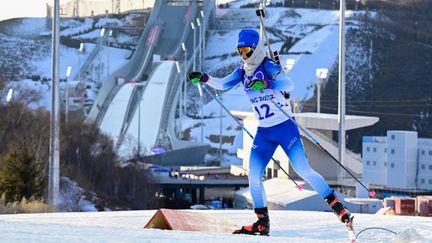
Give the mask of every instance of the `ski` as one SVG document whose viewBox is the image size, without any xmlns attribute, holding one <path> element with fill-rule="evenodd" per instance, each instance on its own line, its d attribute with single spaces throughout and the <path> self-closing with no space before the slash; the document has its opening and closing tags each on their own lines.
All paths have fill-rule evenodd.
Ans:
<svg viewBox="0 0 432 243">
<path fill-rule="evenodd" d="M 350 241 L 351 243 L 355 243 L 356 241 L 356 235 L 354 230 L 353 223 L 354 216 L 351 217 L 349 222 L 345 224 L 347 228 L 348 232 L 348 237 L 349 235 Z"/>
</svg>

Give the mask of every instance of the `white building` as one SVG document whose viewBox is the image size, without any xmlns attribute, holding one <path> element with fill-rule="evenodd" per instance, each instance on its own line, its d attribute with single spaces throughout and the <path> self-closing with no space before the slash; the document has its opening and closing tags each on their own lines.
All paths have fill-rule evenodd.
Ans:
<svg viewBox="0 0 432 243">
<path fill-rule="evenodd" d="M 417 138 L 417 132 L 407 131 L 388 131 L 386 137 L 363 137 L 363 177 L 366 182 L 373 184 L 385 186 L 390 188 L 407 189 L 417 189 L 432 190 L 432 139 L 421 139 Z"/>
<path fill-rule="evenodd" d="M 432 139 L 428 139 L 420 138 L 418 140 L 418 154 L 419 152 L 418 161 L 419 167 L 417 180 L 416 182 L 419 189 L 431 190 L 432 188 Z"/>
<path fill-rule="evenodd" d="M 364 136 L 362 146 L 363 156 L 363 178 L 366 182 L 379 185 L 385 185 L 387 182 L 387 173 L 383 173 L 387 167 L 387 137 L 376 137 Z"/>
</svg>

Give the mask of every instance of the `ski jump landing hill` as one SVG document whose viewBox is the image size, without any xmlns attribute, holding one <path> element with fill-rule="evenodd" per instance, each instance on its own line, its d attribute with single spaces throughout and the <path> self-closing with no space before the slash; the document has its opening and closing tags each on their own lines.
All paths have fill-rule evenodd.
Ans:
<svg viewBox="0 0 432 243">
<path fill-rule="evenodd" d="M 193 33 L 190 27 L 190 22 L 201 17 L 201 10 L 207 13 L 203 23 L 207 24 L 211 14 L 214 14 L 214 1 L 174 1 L 165 0 L 156 2 L 148 21 L 147 25 L 129 62 L 111 75 L 101 88 L 97 97 L 86 119 L 90 123 L 95 122 L 105 133 L 110 134 L 114 141 L 120 156 L 126 158 L 138 153 L 145 156 L 150 154 L 151 148 L 156 147 L 168 148 L 168 152 L 163 155 L 153 156 L 152 162 L 165 165 L 202 163 L 209 146 L 208 144 L 194 143 L 180 140 L 175 134 L 175 113 L 179 97 L 181 83 L 184 78 L 177 71 L 175 60 L 182 60 L 182 54 L 181 43 L 185 43 L 188 50 L 189 62 L 186 68 L 191 69 L 191 62 L 199 47 L 199 42 L 193 47 Z"/>
</svg>

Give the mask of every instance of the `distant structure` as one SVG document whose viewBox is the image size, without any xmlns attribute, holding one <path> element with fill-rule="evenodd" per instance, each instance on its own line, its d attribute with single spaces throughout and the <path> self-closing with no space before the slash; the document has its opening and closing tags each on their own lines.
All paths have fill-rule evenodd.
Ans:
<svg viewBox="0 0 432 243">
<path fill-rule="evenodd" d="M 388 131 L 386 136 L 379 137 L 377 136 L 367 136 L 363 137 L 362 153 L 363 161 L 363 177 L 366 182 L 387 188 L 409 190 L 432 190 L 432 139 L 418 138 L 417 132 L 409 131 Z"/>
<path fill-rule="evenodd" d="M 60 6 L 60 13 L 62 17 L 86 17 L 98 15 L 109 14 L 116 14 L 133 10 L 137 10 L 147 8 L 151 8 L 155 1 L 132 0 L 124 1 L 121 4 L 121 0 L 73 0 L 61 5 Z M 52 13 L 51 9 L 52 7 L 47 4 L 47 17 L 50 18 Z"/>
</svg>

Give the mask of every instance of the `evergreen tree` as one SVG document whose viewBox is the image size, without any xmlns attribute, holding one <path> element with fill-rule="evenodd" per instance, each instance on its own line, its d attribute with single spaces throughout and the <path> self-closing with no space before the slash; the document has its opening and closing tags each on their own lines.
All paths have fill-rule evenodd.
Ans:
<svg viewBox="0 0 432 243">
<path fill-rule="evenodd" d="M 17 147 L 11 152 L 5 156 L 3 161 L 0 165 L 0 194 L 5 194 L 5 203 L 19 201 L 23 198 L 29 199 L 33 197 L 39 199 L 43 196 L 44 182 L 43 176 L 43 171 L 31 150 L 29 150 L 25 145 L 20 147 Z"/>
</svg>

